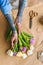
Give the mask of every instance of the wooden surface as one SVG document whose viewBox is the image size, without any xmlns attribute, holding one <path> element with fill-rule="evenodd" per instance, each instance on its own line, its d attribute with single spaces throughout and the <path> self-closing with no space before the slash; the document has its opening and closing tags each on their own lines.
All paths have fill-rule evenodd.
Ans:
<svg viewBox="0 0 43 65">
<path fill-rule="evenodd" d="M 9 43 L 5 40 L 5 36 L 6 30 L 8 27 L 8 23 L 4 16 L 3 16 L 1 12 L 0 13 L 0 65 L 43 65 L 38 59 L 37 61 L 37 51 L 41 49 L 43 50 L 43 45 L 42 44 L 38 46 L 37 47 L 35 50 L 34 54 L 26 59 L 24 60 L 21 58 L 14 57 L 10 57 L 6 54 L 6 50 L 10 48 L 10 43 Z M 43 39 L 43 26 L 40 26 L 42 25 L 38 22 L 41 15 L 42 17 L 43 15 L 43 3 L 41 4 L 40 2 L 40 4 L 30 7 L 26 8 L 24 11 L 23 16 L 22 29 L 30 33 L 30 31 L 31 31 L 32 35 L 33 33 L 36 41 L 35 45 L 39 43 L 40 40 L 41 42 Z M 38 12 L 38 16 L 33 18 L 33 20 L 32 29 L 30 30 L 29 27 L 29 11 L 32 10 Z M 41 28 L 40 29 L 37 33 L 37 28 Z M 42 43 L 43 43 L 43 42 L 42 42 Z"/>
</svg>

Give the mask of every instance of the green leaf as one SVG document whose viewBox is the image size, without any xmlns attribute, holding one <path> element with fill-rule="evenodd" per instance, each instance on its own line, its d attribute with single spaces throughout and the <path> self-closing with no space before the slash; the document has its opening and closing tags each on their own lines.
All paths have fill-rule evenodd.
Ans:
<svg viewBox="0 0 43 65">
<path fill-rule="evenodd" d="M 6 35 L 6 40 L 9 41 L 11 37 L 12 33 L 12 32 L 11 28 L 8 28 Z"/>
</svg>

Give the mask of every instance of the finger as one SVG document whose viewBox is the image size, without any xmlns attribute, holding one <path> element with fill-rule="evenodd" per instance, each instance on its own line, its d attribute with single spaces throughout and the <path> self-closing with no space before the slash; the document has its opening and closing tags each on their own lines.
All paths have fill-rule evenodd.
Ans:
<svg viewBox="0 0 43 65">
<path fill-rule="evenodd" d="M 18 32 L 19 30 L 19 35 L 21 32 L 21 28 L 20 26 Z"/>
<path fill-rule="evenodd" d="M 11 41 L 11 45 L 13 49 L 13 47 L 15 38 L 12 38 Z"/>
<path fill-rule="evenodd" d="M 18 42 L 18 37 L 16 37 L 16 42 Z"/>
<path fill-rule="evenodd" d="M 21 31 L 19 29 L 19 35 Z"/>
<path fill-rule="evenodd" d="M 11 47 L 13 48 L 13 43 L 11 43 Z"/>
<path fill-rule="evenodd" d="M 11 39 L 11 43 L 13 43 L 15 39 L 15 37 L 12 37 Z"/>
</svg>

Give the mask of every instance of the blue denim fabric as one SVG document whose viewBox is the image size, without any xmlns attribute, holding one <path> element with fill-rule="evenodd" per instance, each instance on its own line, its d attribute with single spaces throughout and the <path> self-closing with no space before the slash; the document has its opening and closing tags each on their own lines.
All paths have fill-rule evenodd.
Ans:
<svg viewBox="0 0 43 65">
<path fill-rule="evenodd" d="M 11 3 L 10 5 L 9 0 L 0 0 L 0 9 L 2 10 L 3 14 L 7 14 L 12 8 Z"/>
<path fill-rule="evenodd" d="M 17 17 L 18 16 L 22 16 L 23 12 L 24 9 L 26 4 L 27 0 L 19 0 L 19 9 Z"/>
</svg>

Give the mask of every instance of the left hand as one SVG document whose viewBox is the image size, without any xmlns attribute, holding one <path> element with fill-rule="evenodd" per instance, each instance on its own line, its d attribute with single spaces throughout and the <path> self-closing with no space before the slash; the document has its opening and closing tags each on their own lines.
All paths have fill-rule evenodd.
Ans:
<svg viewBox="0 0 43 65">
<path fill-rule="evenodd" d="M 11 46 L 13 49 L 14 43 L 15 40 L 17 43 L 18 39 L 17 31 L 16 31 L 14 32 L 13 33 L 11 37 Z"/>
<path fill-rule="evenodd" d="M 21 17 L 17 17 L 15 21 L 15 25 L 16 25 L 18 29 L 18 33 L 21 33 L 22 24 L 21 26 L 22 18 Z"/>
</svg>

